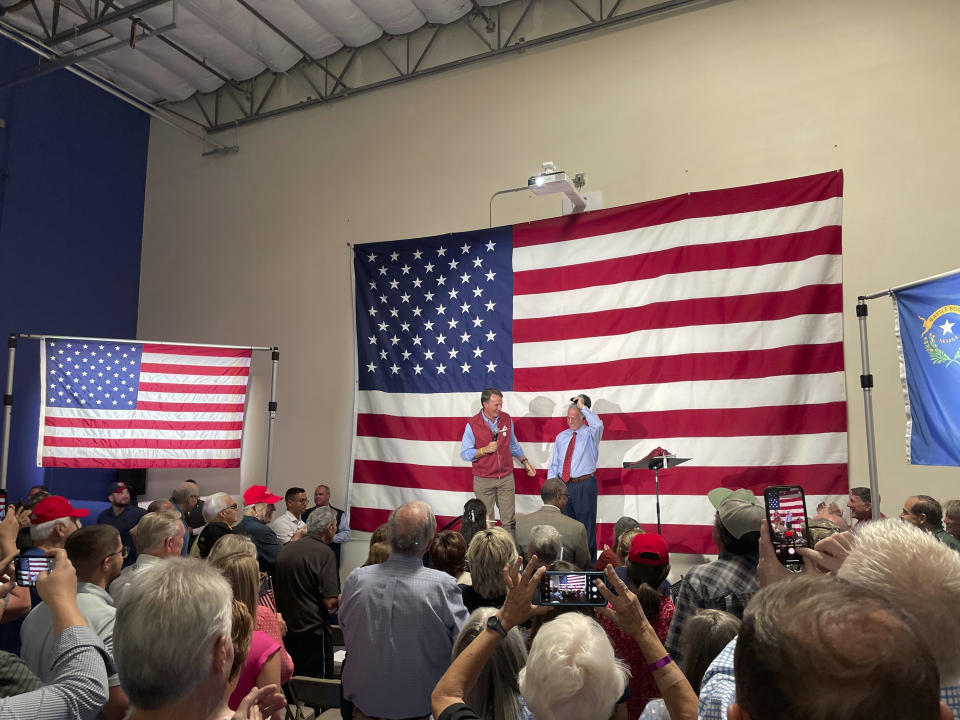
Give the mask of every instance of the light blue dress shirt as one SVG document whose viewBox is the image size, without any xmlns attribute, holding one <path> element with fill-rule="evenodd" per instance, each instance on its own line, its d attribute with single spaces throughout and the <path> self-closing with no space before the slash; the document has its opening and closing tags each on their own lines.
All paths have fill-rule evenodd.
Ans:
<svg viewBox="0 0 960 720">
<path fill-rule="evenodd" d="M 420 558 L 391 552 L 389 559 L 381 564 L 358 568 L 351 572 L 344 584 L 338 615 L 347 652 L 342 679 L 344 696 L 369 716 L 383 718 L 409 718 L 430 716 L 430 698 L 434 687 L 450 664 L 453 644 L 468 615 L 455 579 L 445 573 L 424 567 Z"/>
<path fill-rule="evenodd" d="M 577 439 L 574 447 L 570 473 L 570 477 L 578 477 L 595 473 L 598 461 L 599 445 L 603 431 L 603 424 L 600 418 L 587 407 L 583 407 L 582 412 L 587 424 L 583 425 L 577 432 Z M 573 436 L 573 431 L 568 428 L 557 435 L 547 478 L 560 477 L 567 448 Z"/>
<path fill-rule="evenodd" d="M 473 462 L 476 455 L 476 439 L 469 421 L 466 425 L 461 445 L 461 458 L 467 462 Z M 514 431 L 512 418 L 511 417 L 510 428 L 510 451 L 512 456 L 518 459 L 524 456 L 523 450 L 516 439 Z M 481 412 L 481 416 L 486 422 L 494 436 L 498 433 L 497 420 L 492 421 Z"/>
</svg>

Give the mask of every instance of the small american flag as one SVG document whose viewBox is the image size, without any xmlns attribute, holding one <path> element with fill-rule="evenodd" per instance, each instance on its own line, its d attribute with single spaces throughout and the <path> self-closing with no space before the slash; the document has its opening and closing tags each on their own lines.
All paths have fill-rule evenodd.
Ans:
<svg viewBox="0 0 960 720">
<path fill-rule="evenodd" d="M 239 467 L 245 400 L 252 351 L 245 349 L 75 339 L 45 339 L 41 345 L 41 391 L 44 397 L 40 407 L 38 466 L 122 468 L 173 467 Z"/>
</svg>

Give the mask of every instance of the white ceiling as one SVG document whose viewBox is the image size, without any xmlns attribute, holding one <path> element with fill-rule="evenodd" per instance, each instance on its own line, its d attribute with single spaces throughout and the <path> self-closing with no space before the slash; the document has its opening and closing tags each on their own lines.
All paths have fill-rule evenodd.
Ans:
<svg viewBox="0 0 960 720">
<path fill-rule="evenodd" d="M 183 101 L 197 92 L 208 93 L 224 85 L 225 79 L 246 81 L 266 71 L 286 72 L 304 58 L 302 50 L 315 59 L 323 58 L 345 47 L 361 47 L 385 35 L 404 35 L 428 24 L 444 25 L 456 21 L 474 8 L 472 0 L 169 0 L 135 14 L 151 29 L 160 29 L 175 22 L 177 27 L 161 32 L 169 43 L 154 35 L 139 36 L 133 50 L 129 45 L 132 21 L 127 17 L 52 46 L 60 54 L 102 52 L 79 63 L 146 101 Z M 0 20 L 25 31 L 41 42 L 49 43 L 48 37 L 88 22 L 105 3 L 94 0 L 0 0 L 0 5 L 8 10 Z M 290 43 L 255 16 L 256 11 L 294 42 Z M 106 14 L 137 4 L 128 0 L 114 3 Z M 510 0 L 475 0 L 478 6 L 498 5 Z M 52 32 L 55 4 L 60 6 L 56 33 Z M 207 67 L 189 58 L 186 52 L 203 61 Z M 115 43 L 118 47 L 102 51 Z"/>
</svg>

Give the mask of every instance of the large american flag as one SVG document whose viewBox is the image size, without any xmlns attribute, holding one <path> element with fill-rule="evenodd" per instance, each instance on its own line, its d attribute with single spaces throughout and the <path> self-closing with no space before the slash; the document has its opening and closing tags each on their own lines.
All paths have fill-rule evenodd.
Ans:
<svg viewBox="0 0 960 720">
<path fill-rule="evenodd" d="M 472 493 L 471 466 L 459 458 L 460 442 L 467 418 L 480 410 L 480 390 L 493 385 L 505 391 L 504 410 L 513 416 L 517 438 L 539 472 L 534 479 L 515 468 L 518 513 L 536 510 L 556 434 L 564 429 L 569 397 L 587 393 L 605 424 L 599 459 L 598 546 L 611 541 L 612 524 L 622 515 L 635 516 L 648 531 L 657 531 L 652 471 L 621 469 L 659 445 L 692 461 L 659 474 L 664 535 L 674 552 L 715 553 L 710 534 L 714 512 L 705 494 L 714 487 L 746 487 L 761 495 L 765 485 L 802 485 L 813 503 L 843 496 L 848 489 L 846 415 L 842 337 L 841 235 L 842 173 L 838 172 L 739 188 L 688 194 L 635 205 L 496 229 L 357 246 L 354 252 L 358 372 L 357 419 L 350 498 L 352 527 L 373 531 L 397 505 L 416 499 L 428 501 L 442 524 L 459 514 Z"/>
<path fill-rule="evenodd" d="M 38 466 L 122 468 L 177 467 L 239 467 L 245 400 L 251 354 L 251 349 L 79 339 L 47 339 L 41 343 L 41 393 L 38 451 Z"/>
</svg>

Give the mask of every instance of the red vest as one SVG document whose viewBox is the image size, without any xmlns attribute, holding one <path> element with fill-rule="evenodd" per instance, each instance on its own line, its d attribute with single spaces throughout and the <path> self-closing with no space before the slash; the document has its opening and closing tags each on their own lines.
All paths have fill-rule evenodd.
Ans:
<svg viewBox="0 0 960 720">
<path fill-rule="evenodd" d="M 511 421 L 510 416 L 501 411 L 497 420 L 497 452 L 483 455 L 473 463 L 473 474 L 478 477 L 493 478 L 501 478 L 513 473 L 513 460 L 510 450 L 510 435 Z M 489 426 L 481 411 L 470 419 L 469 423 L 474 435 L 476 449 L 486 446 L 494 439 Z"/>
</svg>

